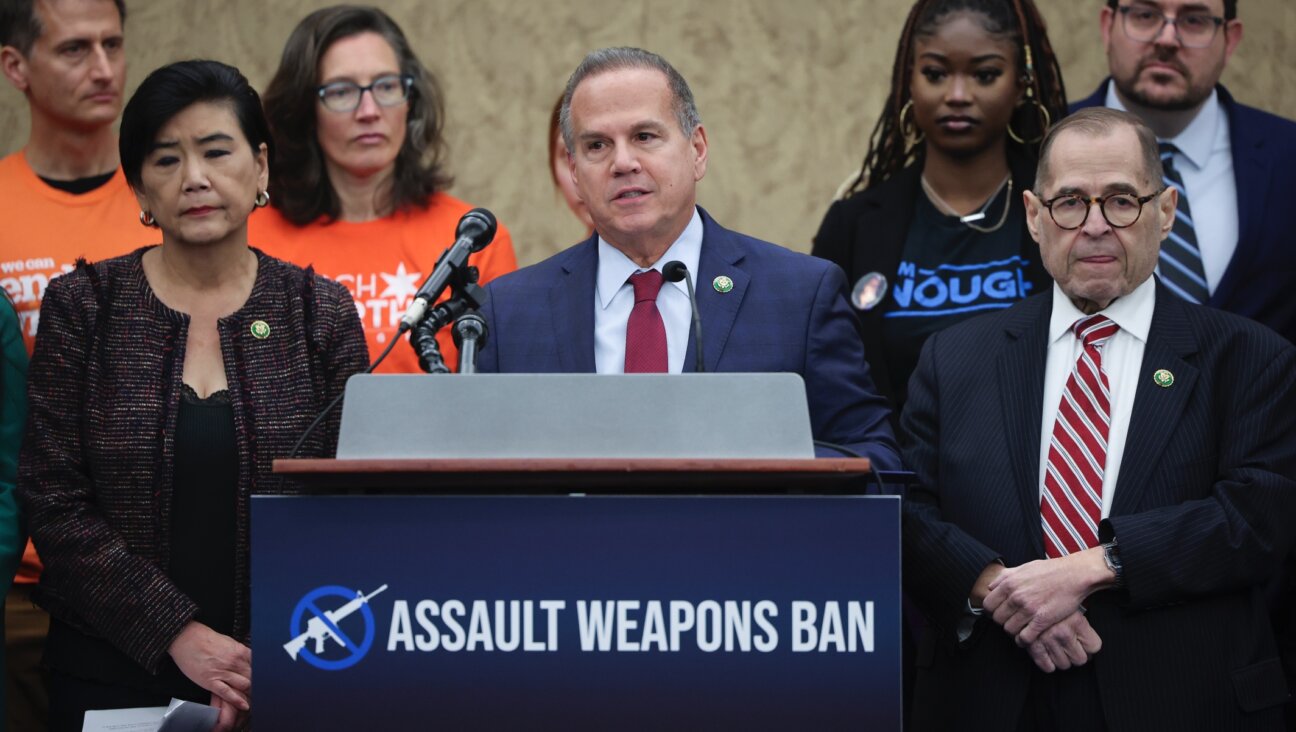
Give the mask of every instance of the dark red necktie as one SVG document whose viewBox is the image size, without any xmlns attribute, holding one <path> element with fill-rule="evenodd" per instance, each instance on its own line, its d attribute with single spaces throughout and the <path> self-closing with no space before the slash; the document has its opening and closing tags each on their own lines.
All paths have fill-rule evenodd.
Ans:
<svg viewBox="0 0 1296 732">
<path fill-rule="evenodd" d="M 629 280 L 634 289 L 634 305 L 627 324 L 624 373 L 666 373 L 668 369 L 667 344 L 664 323 L 655 301 L 664 281 L 661 271 L 649 270 L 632 275 Z"/>
</svg>

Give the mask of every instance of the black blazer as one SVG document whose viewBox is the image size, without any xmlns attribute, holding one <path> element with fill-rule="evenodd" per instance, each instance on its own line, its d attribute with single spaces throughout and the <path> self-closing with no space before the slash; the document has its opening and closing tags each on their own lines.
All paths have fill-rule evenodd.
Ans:
<svg viewBox="0 0 1296 732">
<path fill-rule="evenodd" d="M 1107 723 L 1112 730 L 1241 730 L 1281 728 L 1281 705 L 1287 695 L 1263 590 L 1291 545 L 1296 524 L 1296 348 L 1263 326 L 1234 315 L 1181 301 L 1159 284 L 1114 501 L 1099 535 L 1119 540 L 1127 588 L 1093 594 L 1086 602 L 1088 620 L 1104 643 L 1091 662 Z M 902 531 L 904 588 L 935 626 L 918 644 L 914 729 L 958 729 L 972 719 L 980 729 L 1015 729 L 1036 668 L 1022 649 L 989 618 L 980 618 L 969 641 L 959 644 L 956 631 L 974 581 L 987 564 L 1000 558 L 1008 567 L 1043 558 L 1038 489 L 1039 452 L 1043 389 L 1052 295 L 1044 292 L 1010 308 L 946 328 L 925 343 L 902 419 L 904 458 L 920 479 L 906 496 Z M 1150 375 L 1163 367 L 1176 377 L 1170 388 L 1156 386 Z"/>
<path fill-rule="evenodd" d="M 922 195 L 921 182 L 922 158 L 881 184 L 832 203 L 814 239 L 812 254 L 835 262 L 845 270 L 850 288 L 865 274 L 878 271 L 894 284 L 917 198 Z M 858 312 L 869 370 L 877 389 L 889 400 L 896 421 L 904 402 L 909 374 L 890 374 L 884 354 L 883 319 L 895 302 L 889 297 L 872 310 Z M 1024 275 L 1036 294 L 1051 287 L 1052 280 L 1040 262 L 1038 251 L 1026 228 L 1024 205 L 1019 192 L 1030 188 L 1034 183 L 1035 163 L 1020 155 L 1010 155 L 1010 169 L 1013 177 L 1014 197 L 1010 216 L 1021 229 L 1022 255 L 1030 263 Z"/>
<path fill-rule="evenodd" d="M 1296 247 L 1292 243 L 1290 203 L 1296 196 L 1296 122 L 1238 103 L 1222 85 L 1216 86 L 1219 96 L 1228 117 L 1237 197 L 1239 236 L 1236 249 L 1208 305 L 1258 320 L 1296 344 Z M 1283 650 L 1289 684 L 1296 694 L 1296 551 L 1287 559 L 1286 579 L 1271 587 L 1274 620 Z M 1072 105 L 1072 110 L 1104 105 L 1110 78 L 1090 96 Z M 1288 729 L 1296 732 L 1296 700 L 1289 704 Z"/>
</svg>

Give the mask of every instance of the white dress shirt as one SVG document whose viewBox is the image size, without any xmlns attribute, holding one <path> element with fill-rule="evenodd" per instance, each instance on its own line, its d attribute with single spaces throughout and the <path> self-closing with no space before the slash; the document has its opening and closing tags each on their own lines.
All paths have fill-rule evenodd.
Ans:
<svg viewBox="0 0 1296 732">
<path fill-rule="evenodd" d="M 627 322 L 634 305 L 633 287 L 628 280 L 631 275 L 645 270 L 599 236 L 598 244 L 598 262 L 595 293 L 595 363 L 597 374 L 624 374 Z M 657 299 L 657 306 L 664 322 L 667 344 L 669 373 L 682 373 L 692 322 L 691 310 L 685 281 L 664 283 Z M 652 269 L 660 271 L 667 262 L 678 260 L 688 267 L 688 275 L 695 287 L 703 235 L 703 223 L 695 207 L 692 218 L 679 237 L 653 265 Z"/>
<path fill-rule="evenodd" d="M 1118 477 L 1139 379 L 1152 379 L 1152 373 L 1141 374 L 1143 357 L 1155 303 L 1155 279 L 1150 277 L 1131 293 L 1114 301 L 1101 313 L 1116 323 L 1120 328 L 1102 347 L 1102 370 L 1107 374 L 1110 391 L 1110 419 L 1105 468 L 1102 487 L 1102 518 L 1108 518 Z M 1077 321 L 1089 317 L 1079 310 L 1055 283 L 1053 287 L 1053 305 L 1048 334 L 1048 347 L 1042 405 L 1044 409 L 1040 437 L 1040 458 L 1038 482 L 1042 498 L 1050 444 L 1065 385 L 1083 349 L 1082 341 L 1076 337 L 1073 327 Z"/>
<path fill-rule="evenodd" d="M 1177 137 L 1161 140 L 1174 144 L 1179 150 L 1174 157 L 1174 167 L 1181 174 L 1187 194 L 1194 227 L 1202 255 L 1204 272 L 1210 292 L 1214 293 L 1237 247 L 1239 232 L 1237 192 L 1231 148 L 1229 118 L 1215 90 L 1192 121 Z M 1127 111 L 1118 98 L 1113 84 L 1108 84 L 1106 107 Z"/>
</svg>

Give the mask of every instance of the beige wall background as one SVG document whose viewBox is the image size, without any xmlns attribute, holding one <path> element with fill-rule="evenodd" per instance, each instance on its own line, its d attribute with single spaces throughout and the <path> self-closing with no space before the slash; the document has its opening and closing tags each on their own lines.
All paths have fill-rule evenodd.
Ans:
<svg viewBox="0 0 1296 732">
<path fill-rule="evenodd" d="M 663 54 L 692 84 L 711 144 L 709 171 L 700 188 L 700 203 L 727 226 L 805 251 L 838 185 L 858 167 L 888 87 L 891 63 L 909 0 L 655 0 L 651 3 L 588 0 L 388 0 L 378 3 L 401 24 L 425 64 L 440 77 L 447 95 L 453 194 L 491 210 L 512 229 L 521 264 L 532 263 L 575 242 L 583 232 L 551 186 L 546 162 L 548 114 L 567 77 L 587 50 L 610 45 L 637 45 Z M 317 0 L 128 0 L 127 46 L 130 90 L 152 69 L 169 62 L 194 57 L 214 58 L 240 67 L 259 90 L 270 80 L 289 32 L 307 12 L 333 3 Z M 1296 112 L 1296 37 L 1296 4 L 1286 0 L 1242 0 L 1245 36 L 1223 79 L 1239 100 L 1293 118 Z M 1039 0 L 1073 100 L 1089 95 L 1106 73 L 1096 19 L 1102 0 Z M 22 97 L 6 83 L 0 93 L 0 155 L 19 149 L 27 138 L 28 116 Z M 427 242 L 438 251 L 450 242 Z"/>
</svg>

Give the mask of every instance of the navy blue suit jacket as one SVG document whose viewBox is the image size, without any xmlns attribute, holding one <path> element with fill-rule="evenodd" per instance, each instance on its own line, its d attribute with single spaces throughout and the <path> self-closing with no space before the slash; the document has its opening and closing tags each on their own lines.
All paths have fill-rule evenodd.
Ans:
<svg viewBox="0 0 1296 732">
<path fill-rule="evenodd" d="M 709 372 L 790 372 L 800 374 L 805 381 L 814 438 L 846 446 L 871 458 L 878 469 L 899 469 L 898 449 L 889 424 L 887 401 L 874 390 L 865 365 L 857 324 L 845 299 L 845 274 L 834 264 L 724 229 L 699 208 L 705 226 L 699 264 L 697 297 L 704 339 L 705 368 Z M 487 286 L 488 301 L 481 311 L 489 324 L 489 340 L 479 355 L 478 369 L 483 372 L 545 373 L 595 373 L 594 319 L 598 251 L 596 235 L 542 262 L 495 279 Z M 733 291 L 721 294 L 708 285 L 719 274 L 733 279 Z M 695 361 L 695 338 L 690 334 L 684 369 L 691 372 Z"/>
<path fill-rule="evenodd" d="M 1296 247 L 1293 232 L 1296 222 L 1292 209 L 1296 196 L 1296 122 L 1236 102 L 1222 85 L 1216 88 L 1228 116 L 1238 203 L 1239 237 L 1236 250 L 1222 278 L 1206 304 L 1253 319 L 1270 327 L 1296 344 Z M 1109 79 L 1091 96 L 1072 105 L 1071 110 L 1104 105 Z"/>
<path fill-rule="evenodd" d="M 1104 643 L 1091 664 L 1110 730 L 1193 730 L 1278 729 L 1286 692 L 1264 591 L 1291 544 L 1296 523 L 1296 347 L 1249 320 L 1180 300 L 1159 284 L 1110 517 L 1101 523 L 1100 539 L 1115 537 L 1120 546 L 1127 589 L 1095 593 L 1086 600 L 1087 618 Z M 957 729 L 970 719 L 978 729 L 1016 729 L 1036 669 L 1026 653 L 989 617 L 980 618 L 970 640 L 959 643 L 956 630 L 975 580 L 997 558 L 1012 567 L 1043 557 L 1038 473 L 1042 414 L 1056 406 L 1042 404 L 1052 292 L 1042 293 L 1003 311 L 972 319 L 935 334 L 925 344 L 902 418 L 904 457 L 920 481 L 906 494 L 902 534 L 905 590 L 934 624 L 918 645 L 914 729 Z M 1164 389 L 1151 379 L 1158 368 L 1174 373 L 1173 385 Z"/>
</svg>

